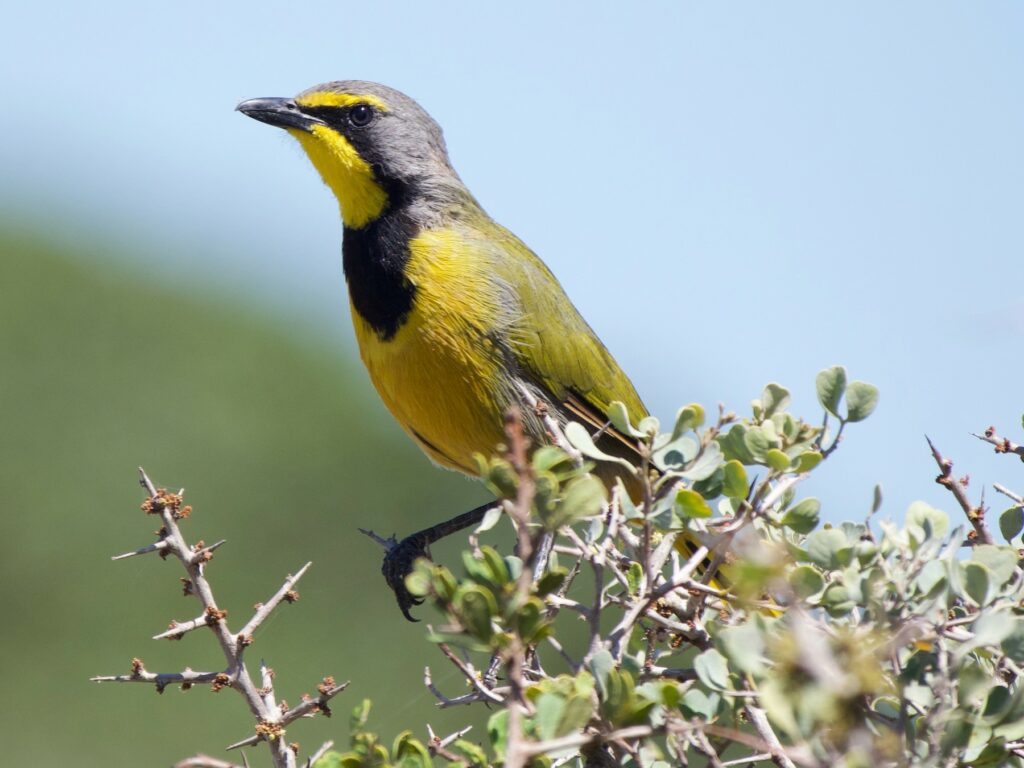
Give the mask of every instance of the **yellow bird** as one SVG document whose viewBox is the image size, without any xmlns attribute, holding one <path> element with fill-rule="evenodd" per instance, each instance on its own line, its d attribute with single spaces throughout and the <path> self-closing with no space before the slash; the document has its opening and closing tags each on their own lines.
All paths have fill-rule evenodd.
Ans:
<svg viewBox="0 0 1024 768">
<path fill-rule="evenodd" d="M 236 109 L 257 120 L 286 130 L 297 139 L 338 202 L 344 227 L 342 252 L 354 327 L 361 357 L 382 400 L 407 433 L 437 464 L 475 476 L 474 454 L 491 455 L 503 440 L 503 417 L 512 406 L 519 406 L 535 445 L 545 442 L 545 429 L 532 408 L 524 406 L 524 388 L 562 422 L 575 419 L 596 429 L 607 427 L 606 409 L 613 400 L 624 403 L 634 424 L 648 413 L 632 383 L 572 303 L 551 271 L 521 240 L 490 218 L 460 179 L 449 160 L 441 128 L 413 99 L 391 88 L 365 81 L 338 81 L 315 86 L 292 98 L 263 98 L 244 101 Z M 440 525 L 410 535 L 385 556 L 384 572 L 405 616 L 417 601 L 405 591 L 404 578 L 416 556 L 425 554 L 430 543 L 459 528 L 477 523 L 492 502 Z M 606 430 L 601 448 L 621 454 L 628 441 Z M 610 483 L 615 473 L 599 466 L 598 473 Z"/>
</svg>

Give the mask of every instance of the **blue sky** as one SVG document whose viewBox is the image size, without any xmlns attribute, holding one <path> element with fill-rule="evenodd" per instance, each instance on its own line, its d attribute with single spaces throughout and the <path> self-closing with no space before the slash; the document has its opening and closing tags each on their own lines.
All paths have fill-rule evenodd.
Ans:
<svg viewBox="0 0 1024 768">
<path fill-rule="evenodd" d="M 832 519 L 861 516 L 880 481 L 893 516 L 919 496 L 952 508 L 935 485 L 923 436 L 926 431 L 975 478 L 1024 487 L 1020 465 L 993 457 L 968 434 L 992 423 L 1018 437 L 1024 404 L 1024 294 L 1023 5 L 1016 3 L 515 3 L 210 3 L 22 3 L 7 10 L 0 38 L 0 82 L 5 104 L 0 130 L 0 213 L 73 241 L 116 243 L 121 257 L 179 286 L 228 286 L 254 306 L 354 357 L 339 259 L 340 228 L 333 200 L 290 138 L 232 112 L 241 98 L 291 94 L 320 81 L 347 78 L 375 79 L 411 93 L 443 124 L 456 167 L 486 208 L 542 255 L 663 420 L 690 400 L 741 408 L 771 379 L 794 390 L 796 411 L 817 418 L 812 381 L 817 370 L 837 362 L 882 388 L 881 406 L 847 441 L 814 485 Z"/>
</svg>

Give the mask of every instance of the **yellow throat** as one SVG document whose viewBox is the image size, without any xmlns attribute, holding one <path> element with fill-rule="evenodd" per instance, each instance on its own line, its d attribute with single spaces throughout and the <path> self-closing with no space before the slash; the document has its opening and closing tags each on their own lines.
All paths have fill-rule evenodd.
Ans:
<svg viewBox="0 0 1024 768">
<path fill-rule="evenodd" d="M 386 206 L 388 198 L 385 192 L 375 179 L 372 169 L 343 136 L 325 126 L 317 125 L 309 131 L 289 128 L 288 132 L 298 140 L 325 183 L 334 193 L 339 203 L 341 218 L 347 227 L 359 229 L 378 218 Z"/>
</svg>

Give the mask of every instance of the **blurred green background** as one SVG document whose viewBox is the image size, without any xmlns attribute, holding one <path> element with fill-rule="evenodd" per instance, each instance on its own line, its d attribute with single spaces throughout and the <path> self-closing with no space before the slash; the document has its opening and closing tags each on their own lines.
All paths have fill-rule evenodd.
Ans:
<svg viewBox="0 0 1024 768">
<path fill-rule="evenodd" d="M 246 708 L 233 692 L 169 689 L 159 698 L 149 686 L 89 685 L 89 675 L 127 672 L 130 658 L 138 654 L 152 671 L 223 668 L 217 644 L 204 631 L 175 642 L 149 640 L 172 619 L 185 620 L 198 614 L 196 601 L 182 597 L 177 563 L 148 556 L 112 563 L 107 557 L 151 542 L 157 521 L 142 514 L 135 465 L 143 465 L 161 486 L 187 488 L 186 499 L 196 510 L 183 527 L 190 541 L 229 539 L 207 570 L 219 601 L 238 630 L 255 602 L 267 599 L 307 558 L 315 564 L 299 586 L 301 599 L 267 621 L 249 652 L 250 666 L 263 657 L 278 671 L 278 695 L 294 704 L 327 673 L 353 684 L 337 701 L 338 718 L 301 722 L 288 733 L 308 749 L 327 738 L 345 739 L 348 710 L 367 695 L 382 703 L 372 722 L 391 736 L 405 724 L 430 722 L 439 730 L 463 721 L 468 712 L 437 713 L 420 682 L 425 662 L 454 696 L 464 690 L 442 657 L 421 641 L 424 628 L 404 622 L 379 575 L 380 549 L 355 531 L 358 524 L 386 533 L 409 530 L 484 499 L 482 488 L 432 467 L 386 417 L 362 373 L 322 346 L 302 343 L 233 298 L 210 299 L 96 258 L 88 248 L 72 250 L 10 231 L 0 234 L 0 284 L 10 287 L 0 305 L 3 430 L 0 476 L 4 513 L 0 518 L 4 629 L 0 634 L 8 765 L 52 764 L 107 765 L 166 765 L 199 749 L 217 754 L 227 744 L 252 732 Z"/>
<path fill-rule="evenodd" d="M 109 556 L 150 542 L 155 521 L 142 515 L 135 469 L 141 463 L 163 486 L 188 488 L 189 536 L 228 540 L 209 571 L 234 623 L 309 558 L 316 563 L 299 587 L 303 598 L 265 625 L 249 655 L 277 668 L 280 694 L 294 702 L 325 673 L 353 681 L 330 720 L 304 722 L 288 733 L 309 749 L 328 736 L 346 739 L 345 713 L 364 695 L 379 702 L 371 723 L 386 735 L 430 721 L 439 732 L 485 712 L 438 713 L 421 683 L 425 663 L 445 690 L 461 692 L 457 675 L 397 612 L 378 572 L 381 552 L 355 528 L 403 533 L 484 499 L 481 487 L 429 465 L 380 405 L 354 353 L 341 273 L 337 207 L 291 138 L 231 111 L 241 98 L 287 95 L 331 78 L 366 78 L 388 83 L 416 97 L 443 125 L 457 169 L 487 209 L 544 257 L 664 424 L 686 401 L 741 409 L 772 379 L 793 389 L 795 411 L 815 416 L 814 373 L 835 362 L 881 387 L 881 406 L 807 486 L 832 521 L 863 516 L 876 481 L 886 487 L 884 514 L 898 517 L 916 497 L 949 509 L 921 435 L 926 432 L 976 480 L 1023 486 L 1014 467 L 968 435 L 992 423 L 1019 439 L 1024 318 L 1024 230 L 1020 225 L 1024 155 L 1022 4 L 945 2 L 623 3 L 588 0 L 527 4 L 368 2 L 76 3 L 9 3 L 0 30 L 0 296 L 0 675 L 4 764 L 165 765 L 199 750 L 214 752 L 251 731 L 246 710 L 233 694 L 89 685 L 89 675 L 125 671 L 136 654 L 153 670 L 217 667 L 216 645 L 196 633 L 175 644 L 147 639 L 196 608 L 180 596 L 177 566 L 147 557 L 111 564 Z"/>
</svg>

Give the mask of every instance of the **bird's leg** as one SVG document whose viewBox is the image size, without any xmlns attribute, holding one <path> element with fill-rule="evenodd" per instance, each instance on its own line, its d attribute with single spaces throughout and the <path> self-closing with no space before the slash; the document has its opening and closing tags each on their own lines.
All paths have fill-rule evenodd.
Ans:
<svg viewBox="0 0 1024 768">
<path fill-rule="evenodd" d="M 412 534 L 396 543 L 392 543 L 387 547 L 382 566 L 382 572 L 389 587 L 393 590 L 400 609 L 407 620 L 416 621 L 409 612 L 410 608 L 423 603 L 422 599 L 412 596 L 405 587 L 405 578 L 411 571 L 416 560 L 421 557 L 429 558 L 429 545 L 454 533 L 480 523 L 488 510 L 493 509 L 498 502 L 490 501 L 448 520 Z"/>
</svg>

